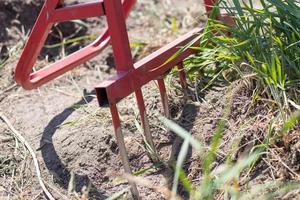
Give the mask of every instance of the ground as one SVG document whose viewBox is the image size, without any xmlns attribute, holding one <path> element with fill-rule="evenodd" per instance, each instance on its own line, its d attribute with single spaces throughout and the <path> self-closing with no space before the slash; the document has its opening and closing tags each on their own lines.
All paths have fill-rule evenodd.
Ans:
<svg viewBox="0 0 300 200">
<path fill-rule="evenodd" d="M 114 136 L 109 108 L 99 108 L 93 88 L 94 85 L 114 74 L 112 50 L 108 48 L 96 58 L 50 83 L 31 91 L 26 91 L 16 85 L 13 79 L 14 68 L 26 37 L 42 4 L 43 0 L 28 0 L 21 3 L 16 0 L 0 1 L 0 21 L 5 23 L 0 28 L 0 37 L 1 59 L 6 63 L 0 65 L 0 113 L 4 114 L 30 144 L 36 153 L 46 185 L 57 199 L 84 199 L 87 192 L 91 199 L 105 199 L 122 190 L 128 188 L 126 181 L 121 177 L 123 169 Z M 232 153 L 232 159 L 237 160 L 244 155 L 264 138 L 269 121 L 274 114 L 265 102 L 252 104 L 252 97 L 253 84 L 247 80 L 215 86 L 210 90 L 205 92 L 200 91 L 201 83 L 196 86 L 190 84 L 191 97 L 185 98 L 178 85 L 178 79 L 175 75 L 167 78 L 168 94 L 172 119 L 208 146 L 218 122 L 224 115 L 226 108 L 232 111 L 227 118 L 228 122 L 223 136 L 221 148 L 215 167 L 220 166 L 228 152 L 236 142 L 239 147 L 238 151 Z M 144 45 L 133 45 L 133 55 L 136 60 L 146 55 L 195 26 L 200 26 L 204 21 L 202 4 L 197 0 L 179 1 L 175 0 L 163 1 L 154 1 L 140 0 L 127 22 L 128 30 L 131 43 Z M 45 199 L 36 177 L 36 173 L 30 156 L 24 147 L 14 139 L 6 124 L 0 122 L 0 197 L 7 197 L 13 199 Z M 138 124 L 138 111 L 133 94 L 132 95 L 122 101 L 118 105 L 122 122 L 122 127 L 132 169 L 157 187 L 168 187 L 172 179 L 172 171 L 167 167 L 155 167 L 144 148 Z M 256 184 L 268 180 L 299 180 L 300 165 L 299 132 L 285 144 L 278 144 L 280 148 L 276 149 L 258 164 L 249 183 Z M 154 81 L 143 88 L 151 129 L 161 160 L 167 162 L 171 155 L 177 155 L 182 141 L 162 125 L 157 117 L 162 108 L 157 86 Z M 82 24 L 70 22 L 55 26 L 48 39 L 47 44 L 59 44 L 63 37 L 78 37 L 84 35 L 98 35 L 103 27 L 103 21 L 96 19 L 89 19 Z M 43 48 L 38 65 L 42 66 L 85 45 L 88 41 L 82 41 L 56 48 Z M 201 177 L 201 163 L 195 151 L 190 149 L 184 168 L 195 185 L 199 184 Z M 138 186 L 142 199 L 165 199 L 164 194 L 144 186 Z M 184 199 L 188 198 L 184 190 L 180 188 L 180 193 Z M 292 193 L 286 199 L 297 198 Z M 124 199 L 130 198 L 130 194 L 125 194 Z M 146 168 L 152 169 L 141 173 Z M 268 160 L 276 160 L 270 164 Z"/>
</svg>

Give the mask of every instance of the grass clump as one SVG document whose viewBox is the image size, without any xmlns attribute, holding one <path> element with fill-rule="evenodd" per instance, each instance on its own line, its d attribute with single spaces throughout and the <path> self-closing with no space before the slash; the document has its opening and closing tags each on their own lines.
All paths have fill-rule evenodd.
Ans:
<svg viewBox="0 0 300 200">
<path fill-rule="evenodd" d="M 273 100 L 283 113 L 290 113 L 294 110 L 300 108 L 299 92 L 300 76 L 300 5 L 296 1 L 290 0 L 260 0 L 260 7 L 256 8 L 253 0 L 248 1 L 244 3 L 237 0 L 233 0 L 231 4 L 224 0 L 221 0 L 214 8 L 204 30 L 203 34 L 199 36 L 201 39 L 200 45 L 192 48 L 198 49 L 198 54 L 186 61 L 190 77 L 194 78 L 198 78 L 199 70 L 207 80 L 205 89 L 215 82 L 215 80 L 231 81 L 243 77 L 251 77 L 256 87 L 256 98 L 263 97 Z M 221 9 L 226 11 L 226 13 L 235 19 L 235 25 L 229 25 L 216 18 Z"/>
</svg>

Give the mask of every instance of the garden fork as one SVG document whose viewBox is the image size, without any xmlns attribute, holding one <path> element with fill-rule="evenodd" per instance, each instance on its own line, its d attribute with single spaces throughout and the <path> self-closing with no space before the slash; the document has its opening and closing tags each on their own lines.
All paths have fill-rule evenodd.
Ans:
<svg viewBox="0 0 300 200">
<path fill-rule="evenodd" d="M 16 81 L 25 89 L 34 89 L 44 84 L 69 71 L 99 54 L 108 44 L 112 45 L 115 63 L 116 74 L 111 78 L 99 84 L 95 88 L 100 106 L 109 105 L 113 120 L 113 124 L 121 158 L 125 169 L 125 173 L 132 174 L 128 157 L 126 152 L 124 139 L 121 129 L 121 124 L 117 107 L 118 102 L 129 95 L 135 93 L 140 115 L 141 122 L 146 142 L 155 153 L 155 146 L 151 134 L 141 87 L 153 80 L 157 80 L 165 116 L 170 119 L 168 100 L 163 75 L 176 65 L 178 68 L 181 86 L 186 89 L 186 76 L 184 71 L 183 60 L 196 52 L 189 48 L 184 50 L 175 58 L 167 62 L 166 61 L 176 53 L 181 47 L 199 42 L 198 36 L 202 29 L 197 28 L 179 38 L 146 57 L 136 63 L 133 63 L 126 26 L 125 19 L 136 2 L 136 0 L 96 0 L 92 2 L 82 3 L 75 5 L 61 6 L 63 0 L 46 0 L 42 9 L 28 39 L 16 68 L 15 77 Z M 83 19 L 98 16 L 106 16 L 107 26 L 103 34 L 90 45 L 46 67 L 34 72 L 32 70 L 49 32 L 54 24 L 56 23 L 78 19 Z M 129 180 L 134 199 L 139 199 L 139 195 L 136 184 Z M 213 0 L 205 0 L 207 11 L 210 11 L 213 4 Z"/>
</svg>

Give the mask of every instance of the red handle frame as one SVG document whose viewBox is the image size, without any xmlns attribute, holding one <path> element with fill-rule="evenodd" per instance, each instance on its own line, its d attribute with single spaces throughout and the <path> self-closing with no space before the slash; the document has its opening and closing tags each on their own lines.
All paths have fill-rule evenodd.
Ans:
<svg viewBox="0 0 300 200">
<path fill-rule="evenodd" d="M 28 90 L 36 88 L 50 81 L 82 64 L 99 54 L 110 42 L 110 35 L 108 29 L 106 28 L 102 35 L 96 39 L 93 43 L 82 49 L 50 65 L 35 72 L 32 72 L 37 59 L 51 29 L 54 23 L 55 23 L 77 19 L 82 19 L 106 15 L 104 7 L 104 1 L 102 0 L 63 7 L 64 8 L 57 8 L 60 4 L 61 0 L 46 0 L 25 46 L 15 71 L 15 81 L 23 87 L 23 88 Z M 123 0 L 123 7 L 124 13 L 127 17 L 137 0 Z"/>
<path fill-rule="evenodd" d="M 93 43 L 82 49 L 37 71 L 33 72 L 33 69 L 41 50 L 54 23 L 100 16 L 107 15 L 104 4 L 105 0 L 96 0 L 93 2 L 84 3 L 58 8 L 62 1 L 63 0 L 46 0 L 29 37 L 16 68 L 15 73 L 15 81 L 23 87 L 23 88 L 28 90 L 36 88 L 46 83 L 71 70 L 98 55 L 110 42 L 111 36 L 109 35 L 117 31 L 110 31 L 106 28 L 102 35 L 96 39 Z M 124 14 L 127 18 L 137 0 L 122 0 Z M 209 14 L 213 5 L 218 0 L 204 0 L 206 9 Z M 124 59 L 122 53 L 119 56 L 118 47 L 120 41 L 113 41 L 115 44 L 117 61 Z M 122 68 L 121 64 L 118 68 Z"/>
</svg>

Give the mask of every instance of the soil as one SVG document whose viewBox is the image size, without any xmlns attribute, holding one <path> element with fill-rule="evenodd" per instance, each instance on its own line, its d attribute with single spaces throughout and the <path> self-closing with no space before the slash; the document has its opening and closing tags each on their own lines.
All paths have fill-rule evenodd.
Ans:
<svg viewBox="0 0 300 200">
<path fill-rule="evenodd" d="M 0 70 L 0 111 L 5 115 L 36 151 L 44 179 L 48 187 L 57 199 L 84 199 L 87 192 L 90 199 L 105 199 L 122 190 L 128 188 L 127 182 L 121 177 L 123 170 L 113 130 L 109 108 L 99 108 L 93 86 L 114 74 L 112 50 L 108 48 L 96 58 L 67 74 L 35 90 L 26 91 L 14 84 L 13 73 L 25 36 L 30 30 L 43 2 L 42 0 L 2 0 L 0 4 L 0 22 L 5 24 L 0 27 L 0 36 L 1 60 L 5 60 L 5 65 Z M 235 141 L 240 148 L 231 155 L 235 161 L 247 154 L 252 147 L 264 140 L 268 124 L 274 115 L 266 102 L 253 104 L 251 96 L 254 87 L 250 80 L 215 86 L 205 93 L 196 91 L 201 88 L 190 86 L 191 92 L 198 97 L 186 99 L 178 86 L 178 78 L 167 78 L 168 94 L 172 119 L 208 146 L 216 128 L 228 107 L 231 112 L 227 117 L 227 121 L 215 167 L 217 169 L 224 161 L 226 152 L 230 151 Z M 154 1 L 140 0 L 127 22 L 130 41 L 144 43 L 145 45 L 132 48 L 135 59 L 143 57 L 195 26 L 200 26 L 202 20 L 198 18 L 204 10 L 198 0 L 176 1 Z M 22 145 L 16 144 L 5 123 L 0 123 L 1 142 L 0 147 L 0 199 L 5 197 L 27 199 L 45 199 L 37 181 L 32 161 Z M 134 96 L 132 95 L 119 102 L 118 106 L 122 123 L 122 128 L 131 165 L 136 173 L 150 167 L 152 169 L 140 175 L 157 187 L 168 187 L 172 179 L 172 170 L 167 167 L 155 166 L 149 157 L 143 145 L 143 139 L 136 124 L 138 120 L 138 111 Z M 254 171 L 250 184 L 256 184 L 275 179 L 297 180 L 300 170 L 299 133 L 292 133 L 285 144 L 277 144 L 280 148 L 272 148 L 276 153 L 270 154 L 274 163 L 259 162 Z M 178 155 L 182 141 L 171 132 L 166 130 L 157 117 L 162 108 L 157 86 L 154 81 L 143 87 L 143 91 L 152 134 L 160 157 L 166 163 L 173 157 Z M 99 34 L 104 26 L 103 20 L 95 19 L 84 20 L 85 26 L 75 23 L 66 23 L 55 26 L 47 40 L 47 44 L 56 44 L 62 41 L 60 34 L 65 38 L 74 38 L 85 35 Z M 83 41 L 64 47 L 43 49 L 39 61 L 42 65 L 60 58 L 63 55 L 72 53 L 91 41 Z M 201 182 L 201 163 L 196 152 L 190 148 L 185 166 L 189 179 L 196 185 Z M 166 199 L 166 196 L 148 187 L 138 186 L 142 199 Z M 181 188 L 180 193 L 184 199 L 188 199 L 186 192 Z M 177 23 L 177 31 L 171 25 L 175 18 Z M 130 194 L 125 193 L 124 199 L 131 199 Z M 17 45 L 14 53 L 8 51 Z M 7 181 L 7 176 L 16 177 Z M 280 171 L 272 171 L 274 166 Z M 288 164 L 288 168 L 280 163 Z M 282 162 L 275 156 L 280 156 Z M 289 194 L 291 199 L 296 197 Z"/>
</svg>

